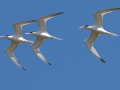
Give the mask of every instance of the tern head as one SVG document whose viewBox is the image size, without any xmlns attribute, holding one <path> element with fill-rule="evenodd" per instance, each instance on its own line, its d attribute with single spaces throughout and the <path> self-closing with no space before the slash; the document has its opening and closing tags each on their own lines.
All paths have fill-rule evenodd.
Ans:
<svg viewBox="0 0 120 90">
<path fill-rule="evenodd" d="M 89 28 L 89 25 L 87 25 L 79 27 L 80 28 Z"/>
<path fill-rule="evenodd" d="M 35 32 L 27 32 L 29 33 L 24 33 L 27 34 L 33 34 Z"/>
</svg>

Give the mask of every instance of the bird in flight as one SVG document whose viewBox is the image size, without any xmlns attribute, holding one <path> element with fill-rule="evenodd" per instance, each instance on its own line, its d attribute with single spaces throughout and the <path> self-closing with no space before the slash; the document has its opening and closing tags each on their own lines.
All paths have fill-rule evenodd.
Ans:
<svg viewBox="0 0 120 90">
<path fill-rule="evenodd" d="M 16 23 L 13 25 L 15 31 L 14 35 L 9 36 L 11 35 L 1 36 L 0 35 L 1 38 L 5 38 L 11 40 L 11 45 L 5 49 L 6 53 L 11 60 L 19 67 L 24 70 L 26 69 L 20 64 L 18 60 L 15 56 L 13 52 L 21 42 L 26 42 L 33 43 L 33 41 L 27 40 L 22 37 L 22 26 L 28 24 L 29 24 L 36 21 L 37 20 L 27 20 L 29 21 L 24 21 Z"/>
<path fill-rule="evenodd" d="M 37 32 L 29 32 L 25 34 L 30 34 L 36 36 L 36 41 L 30 46 L 32 50 L 41 60 L 50 65 L 51 65 L 51 63 L 47 61 L 47 60 L 40 51 L 39 48 L 40 45 L 42 44 L 43 40 L 47 39 L 47 38 L 59 40 L 63 40 L 61 39 L 60 39 L 49 34 L 46 30 L 46 22 L 47 20 L 52 18 L 58 15 L 63 14 L 63 12 L 58 12 L 60 13 L 56 13 L 48 15 L 42 17 L 37 20 L 37 24 L 38 24 L 40 28 L 39 29 Z"/>
<path fill-rule="evenodd" d="M 94 13 L 95 22 L 93 26 L 86 25 L 84 26 L 79 27 L 82 28 L 87 29 L 91 31 L 91 34 L 89 38 L 85 39 L 85 43 L 87 47 L 93 55 L 94 55 L 100 60 L 105 63 L 105 62 L 95 49 L 93 46 L 94 41 L 95 41 L 100 34 L 108 34 L 112 36 L 117 36 L 119 35 L 106 31 L 102 26 L 102 22 L 103 16 L 104 14 L 112 12 L 116 10 L 120 10 L 120 8 L 110 8 L 112 9 L 108 9 L 97 11 L 99 12 Z"/>
</svg>

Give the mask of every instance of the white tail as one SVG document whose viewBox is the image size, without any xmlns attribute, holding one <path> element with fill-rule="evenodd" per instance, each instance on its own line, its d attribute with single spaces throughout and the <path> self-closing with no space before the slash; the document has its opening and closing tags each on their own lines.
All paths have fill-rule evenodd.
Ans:
<svg viewBox="0 0 120 90">
<path fill-rule="evenodd" d="M 115 37 L 119 36 L 119 35 L 109 32 L 106 33 L 112 36 L 116 36 Z"/>
<path fill-rule="evenodd" d="M 27 40 L 27 42 L 31 43 L 35 43 L 33 41 Z"/>
<path fill-rule="evenodd" d="M 50 36 L 50 38 L 58 40 L 62 40 L 62 39 L 52 36 Z"/>
</svg>

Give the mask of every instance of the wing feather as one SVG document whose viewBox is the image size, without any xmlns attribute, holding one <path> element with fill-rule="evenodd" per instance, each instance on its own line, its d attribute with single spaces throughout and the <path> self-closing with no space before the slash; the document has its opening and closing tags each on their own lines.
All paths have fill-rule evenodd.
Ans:
<svg viewBox="0 0 120 90">
<path fill-rule="evenodd" d="M 22 35 L 22 26 L 25 25 L 29 24 L 36 21 L 37 20 L 26 20 L 28 21 L 24 21 L 16 23 L 13 25 L 15 31 L 14 35 L 21 37 Z"/>
<path fill-rule="evenodd" d="M 19 44 L 18 42 L 11 42 L 11 45 L 7 48 L 5 49 L 6 53 L 11 60 L 19 67 L 20 67 L 20 68 L 25 70 L 25 67 L 24 69 L 20 63 L 19 63 L 17 58 L 15 56 L 13 52 L 17 47 Z"/>
<path fill-rule="evenodd" d="M 120 10 L 120 8 L 110 8 L 112 9 L 101 10 L 95 13 L 94 12 L 95 24 L 94 25 L 98 27 L 102 27 L 102 22 L 103 16 L 104 14 L 112 12 L 116 10 Z"/>
<path fill-rule="evenodd" d="M 37 22 L 40 27 L 40 29 L 38 30 L 45 32 L 46 32 L 46 22 L 47 20 L 52 18 L 60 14 L 63 14 L 63 12 L 59 12 L 61 13 L 56 13 L 45 16 L 42 17 L 37 20 Z"/>
<path fill-rule="evenodd" d="M 85 43 L 87 47 L 93 55 L 94 55 L 103 62 L 105 63 L 105 62 L 98 53 L 93 46 L 93 43 L 99 35 L 99 33 L 95 32 L 91 32 L 91 34 L 89 38 L 85 40 Z"/>
<path fill-rule="evenodd" d="M 43 55 L 40 51 L 39 48 L 39 47 L 42 43 L 44 39 L 39 37 L 37 37 L 35 42 L 31 45 L 31 48 L 36 55 L 43 61 L 48 64 L 51 65 Z"/>
</svg>

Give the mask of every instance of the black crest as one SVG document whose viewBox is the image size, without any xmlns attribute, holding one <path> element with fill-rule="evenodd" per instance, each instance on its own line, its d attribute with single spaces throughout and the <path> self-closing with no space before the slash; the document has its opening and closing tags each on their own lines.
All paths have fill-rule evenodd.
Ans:
<svg viewBox="0 0 120 90">
<path fill-rule="evenodd" d="M 32 33 L 34 32 L 29 32 Z"/>
<path fill-rule="evenodd" d="M 90 26 L 88 25 L 84 26 L 86 27 Z"/>
</svg>

